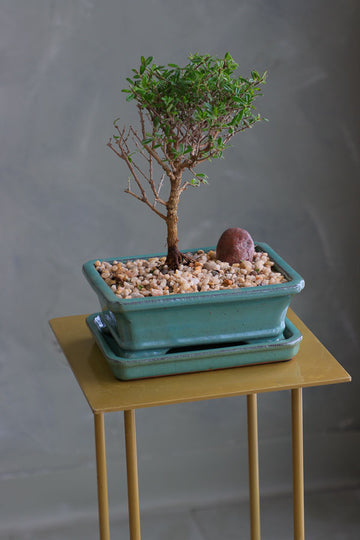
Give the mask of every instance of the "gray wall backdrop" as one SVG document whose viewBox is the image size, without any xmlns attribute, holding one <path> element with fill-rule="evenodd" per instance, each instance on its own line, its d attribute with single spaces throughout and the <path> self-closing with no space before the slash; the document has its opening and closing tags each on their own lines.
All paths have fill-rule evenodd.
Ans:
<svg viewBox="0 0 360 540">
<path fill-rule="evenodd" d="M 116 115 L 126 123 L 135 117 L 135 109 L 120 92 L 132 67 L 138 64 L 140 55 L 153 55 L 159 63 L 185 63 L 188 54 L 196 51 L 222 55 L 229 50 L 246 75 L 253 68 L 270 72 L 259 108 L 271 120 L 238 137 L 223 161 L 209 165 L 210 185 L 185 193 L 180 212 L 180 248 L 215 244 L 222 231 L 231 225 L 247 228 L 256 240 L 268 242 L 304 276 L 307 287 L 292 306 L 354 378 L 351 384 L 305 390 L 304 407 L 306 485 L 308 489 L 353 485 L 359 481 L 358 457 L 359 453 L 359 293 L 359 39 L 360 5 L 358 0 L 177 0 L 0 0 L 1 76 L 0 80 L 1 144 L 0 244 L 1 248 L 0 447 L 0 535 L 22 526 L 30 529 L 42 523 L 85 518 L 96 520 L 96 487 L 92 415 L 46 322 L 52 317 L 98 311 L 97 299 L 81 274 L 81 263 L 93 258 L 162 251 L 166 240 L 162 221 L 123 192 L 127 177 L 126 166 L 105 147 Z M 137 415 L 141 501 L 145 508 L 192 501 L 196 504 L 247 496 L 245 401 L 238 398 L 139 411 Z M 264 394 L 259 400 L 260 464 L 261 484 L 265 494 L 291 490 L 291 462 L 289 393 Z M 114 413 L 106 418 L 112 515 L 126 511 L 126 495 L 122 416 Z"/>
</svg>

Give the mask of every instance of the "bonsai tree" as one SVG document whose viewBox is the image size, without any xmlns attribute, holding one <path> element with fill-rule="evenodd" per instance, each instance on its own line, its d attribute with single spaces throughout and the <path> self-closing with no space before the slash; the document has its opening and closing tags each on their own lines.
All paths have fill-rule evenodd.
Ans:
<svg viewBox="0 0 360 540">
<path fill-rule="evenodd" d="M 188 57 L 189 62 L 184 68 L 172 63 L 166 66 L 154 64 L 153 57 L 141 57 L 140 69 L 133 69 L 132 78 L 126 78 L 130 86 L 122 91 L 128 94 L 127 101 L 134 100 L 137 104 L 139 119 L 139 127 L 119 127 L 117 118 L 114 122 L 115 132 L 108 142 L 109 148 L 127 164 L 130 174 L 125 192 L 144 203 L 166 222 L 168 249 L 166 263 L 170 269 L 176 269 L 185 257 L 179 250 L 177 228 L 179 199 L 187 188 L 207 183 L 207 176 L 194 168 L 203 162 L 222 157 L 233 136 L 251 127 L 260 120 L 260 114 L 255 115 L 254 99 L 260 94 L 260 85 L 265 82 L 266 72 L 261 76 L 253 70 L 249 79 L 233 75 L 238 66 L 229 53 L 222 59 L 206 55 L 193 54 Z M 166 177 L 169 184 L 166 199 L 159 195 Z"/>
</svg>

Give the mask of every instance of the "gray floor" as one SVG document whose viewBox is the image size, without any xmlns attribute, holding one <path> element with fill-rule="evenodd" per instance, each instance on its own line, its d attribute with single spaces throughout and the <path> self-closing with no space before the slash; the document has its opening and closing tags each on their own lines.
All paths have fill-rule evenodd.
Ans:
<svg viewBox="0 0 360 540">
<path fill-rule="evenodd" d="M 174 510 L 163 512 L 143 513 L 141 517 L 142 529 L 142 540 L 243 540 L 250 539 L 248 515 L 248 504 L 243 502 L 234 502 L 218 506 Z M 324 492 L 307 494 L 305 504 L 306 520 L 306 540 L 358 540 L 360 536 L 360 489 L 353 490 Z M 292 538 L 292 501 L 290 496 L 264 497 L 261 502 L 262 540 L 288 540 Z M 91 522 L 81 522 L 59 528 L 25 533 L 15 532 L 0 538 L 4 540 L 98 540 L 97 521 Z M 127 520 L 116 521 L 112 518 L 111 529 L 111 538 L 122 540 L 129 539 Z"/>
</svg>

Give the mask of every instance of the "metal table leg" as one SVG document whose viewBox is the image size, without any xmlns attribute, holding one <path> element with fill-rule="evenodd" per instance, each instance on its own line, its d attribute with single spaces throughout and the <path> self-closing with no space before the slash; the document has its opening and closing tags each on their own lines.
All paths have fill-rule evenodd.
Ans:
<svg viewBox="0 0 360 540">
<path fill-rule="evenodd" d="M 129 528 L 130 530 L 130 540 L 141 540 L 140 523 L 139 495 L 138 482 L 137 452 L 136 439 L 135 411 L 133 410 L 124 411 L 125 440 L 126 446 L 127 481 L 128 491 Z"/>
<path fill-rule="evenodd" d="M 303 418 L 302 391 L 301 387 L 291 390 L 292 416 L 292 451 L 293 473 L 293 504 L 294 526 L 294 540 L 305 540 L 304 513 L 304 482 L 303 459 Z"/>
<path fill-rule="evenodd" d="M 99 522 L 100 536 L 100 540 L 110 540 L 109 521 L 108 495 L 107 478 L 106 451 L 105 444 L 104 413 L 99 413 L 94 415 L 95 437 L 96 456 L 97 474 L 98 504 Z"/>
<path fill-rule="evenodd" d="M 250 506 L 250 514 L 251 540 L 260 540 L 260 506 L 259 483 L 258 445 L 258 433 L 257 410 L 257 394 L 247 395 L 247 411 L 248 433 L 248 449 L 249 471 L 249 484 Z"/>
</svg>

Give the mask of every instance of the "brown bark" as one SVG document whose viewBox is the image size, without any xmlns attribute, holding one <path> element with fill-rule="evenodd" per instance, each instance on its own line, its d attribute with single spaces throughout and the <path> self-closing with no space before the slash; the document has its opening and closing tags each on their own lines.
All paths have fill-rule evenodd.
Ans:
<svg viewBox="0 0 360 540">
<path fill-rule="evenodd" d="M 181 173 L 177 173 L 171 183 L 171 189 L 169 198 L 167 204 L 167 215 L 166 219 L 167 227 L 167 243 L 168 251 L 166 263 L 170 269 L 175 270 L 178 268 L 182 260 L 182 255 L 178 248 L 178 241 L 177 230 L 178 216 L 177 211 L 180 197 Z"/>
<path fill-rule="evenodd" d="M 166 261 L 166 263 L 169 269 L 174 270 L 178 269 L 183 260 L 183 255 L 180 251 L 177 246 L 169 246 Z"/>
</svg>

